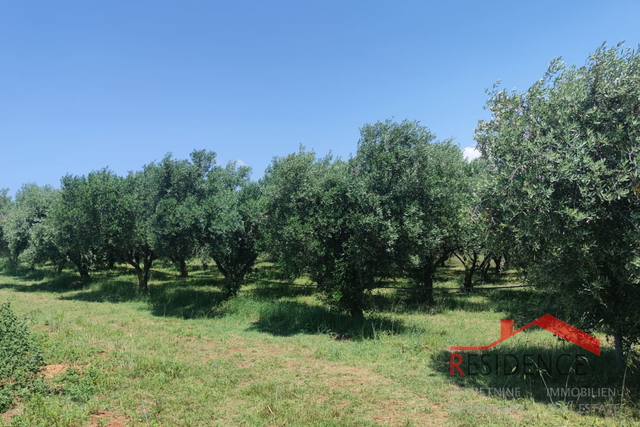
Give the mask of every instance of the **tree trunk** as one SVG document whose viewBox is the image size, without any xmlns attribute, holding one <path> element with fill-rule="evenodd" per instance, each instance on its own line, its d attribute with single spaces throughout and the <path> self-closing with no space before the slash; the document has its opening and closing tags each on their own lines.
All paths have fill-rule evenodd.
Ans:
<svg viewBox="0 0 640 427">
<path fill-rule="evenodd" d="M 354 304 L 350 309 L 350 315 L 355 318 L 358 319 L 362 319 L 364 316 L 362 308 L 359 306 Z"/>
<path fill-rule="evenodd" d="M 240 287 L 238 283 L 237 277 L 233 273 L 233 271 L 229 269 L 225 269 L 222 263 L 216 257 L 212 257 L 218 269 L 223 275 L 225 278 L 225 283 L 223 286 L 223 292 L 230 298 L 236 296 Z"/>
<path fill-rule="evenodd" d="M 502 273 L 501 263 L 502 261 L 502 256 L 496 256 L 498 257 L 494 257 L 493 260 L 495 264 L 495 270 L 494 270 L 496 275 L 501 275 Z"/>
<path fill-rule="evenodd" d="M 464 268 L 463 288 L 468 292 L 471 292 L 473 289 L 473 274 L 477 271 L 478 267 L 477 261 L 479 256 L 477 252 L 473 251 L 470 259 L 465 257 L 464 256 L 464 252 L 462 256 L 455 252 L 454 251 L 454 255 L 459 259 L 462 264 Z"/>
<path fill-rule="evenodd" d="M 481 276 L 481 280 L 486 283 L 490 281 L 489 275 L 490 263 L 490 259 L 488 258 L 485 260 L 487 261 L 482 263 L 480 268 Z"/>
<path fill-rule="evenodd" d="M 75 264 L 82 279 L 89 279 L 90 277 L 89 270 L 87 266 L 80 258 L 77 258 L 73 257 L 75 258 L 70 258 L 73 263 Z"/>
<path fill-rule="evenodd" d="M 228 279 L 230 275 L 227 271 L 223 266 L 221 262 L 215 257 L 213 257 L 214 263 L 215 261 L 216 266 L 220 272 L 224 277 Z"/>
<path fill-rule="evenodd" d="M 623 350 L 622 345 L 623 341 L 623 337 L 619 326 L 614 327 L 614 349 L 616 368 L 620 373 L 623 369 Z"/>
<path fill-rule="evenodd" d="M 489 273 L 488 273 L 490 268 L 491 260 L 492 259 L 490 255 L 486 255 L 480 264 L 478 268 L 480 270 L 481 276 L 481 280 L 486 283 L 489 282 Z"/>
<path fill-rule="evenodd" d="M 90 277 L 90 275 L 87 267 L 83 264 L 82 264 L 78 266 L 79 273 L 82 279 L 89 279 Z"/>
<path fill-rule="evenodd" d="M 142 291 L 147 292 L 148 290 L 148 283 L 150 274 L 150 270 L 152 266 L 153 260 L 156 259 L 152 256 L 147 256 L 144 261 L 143 272 L 143 279 L 141 283 L 139 283 L 139 286 Z"/>
<path fill-rule="evenodd" d="M 419 297 L 424 304 L 432 305 L 434 301 L 433 296 L 433 277 L 438 261 L 434 262 L 429 262 L 426 266 L 419 270 L 414 272 L 414 278 L 419 286 L 419 291 L 420 295 Z"/>
<path fill-rule="evenodd" d="M 237 296 L 240 287 L 238 283 L 235 279 L 234 277 L 227 277 L 225 281 L 224 290 L 225 295 L 230 298 Z"/>
<path fill-rule="evenodd" d="M 179 277 L 183 278 L 187 278 L 188 276 L 188 271 L 186 262 L 184 258 L 180 258 L 178 262 L 179 263 L 180 275 Z"/>
<path fill-rule="evenodd" d="M 471 292 L 473 289 L 473 276 L 476 270 L 475 267 L 475 262 L 474 264 L 471 268 L 465 269 L 464 281 L 463 282 L 464 287 L 467 292 Z"/>
<path fill-rule="evenodd" d="M 434 304 L 433 289 L 433 273 L 429 272 L 425 274 L 424 283 L 424 288 L 425 302 L 430 305 Z"/>
<path fill-rule="evenodd" d="M 148 290 L 148 282 L 147 277 L 144 273 L 143 269 L 138 267 L 137 269 L 136 267 L 136 272 L 138 280 L 139 288 L 142 292 Z"/>
<path fill-rule="evenodd" d="M 148 284 L 150 272 L 152 265 L 153 261 L 157 258 L 154 252 L 149 253 L 151 254 L 145 256 L 143 260 L 143 264 L 141 267 L 139 256 L 132 257 L 129 262 L 134 268 L 138 278 L 138 282 L 140 291 L 144 292 L 148 292 Z"/>
<path fill-rule="evenodd" d="M 446 267 L 446 261 L 451 257 L 451 253 L 449 252 L 441 257 L 438 261 L 437 264 L 438 266 L 443 268 Z"/>
<path fill-rule="evenodd" d="M 623 309 L 625 296 L 621 289 L 621 285 L 614 272 L 606 262 L 602 265 L 602 271 L 609 281 L 609 291 L 608 302 L 612 310 L 612 315 L 617 316 L 613 313 L 620 313 Z M 623 352 L 623 332 L 617 318 L 614 318 L 612 322 L 613 324 L 614 349 L 616 368 L 619 372 L 622 371 L 624 363 Z"/>
<path fill-rule="evenodd" d="M 140 266 L 139 261 L 138 259 L 131 259 L 129 262 L 134 268 L 136 275 L 138 279 L 139 288 L 142 290 L 144 285 L 145 290 L 148 284 L 144 282 L 144 274 L 143 270 Z"/>
</svg>

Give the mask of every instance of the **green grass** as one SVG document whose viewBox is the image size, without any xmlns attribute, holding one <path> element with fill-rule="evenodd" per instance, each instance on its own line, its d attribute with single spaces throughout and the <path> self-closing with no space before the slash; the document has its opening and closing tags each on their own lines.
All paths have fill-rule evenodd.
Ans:
<svg viewBox="0 0 640 427">
<path fill-rule="evenodd" d="M 606 416 L 581 414 L 565 398 L 566 410 L 550 410 L 543 386 L 564 386 L 567 377 L 551 377 L 544 375 L 450 377 L 448 367 L 449 345 L 485 345 L 499 337 L 499 319 L 512 317 L 518 327 L 553 309 L 553 302 L 546 295 L 527 288 L 466 293 L 437 292 L 435 307 L 421 306 L 407 290 L 379 289 L 370 293 L 364 322 L 329 310 L 318 302 L 311 287 L 287 285 L 278 281 L 271 265 L 265 262 L 235 299 L 225 300 L 219 287 L 222 279 L 212 270 L 193 267 L 190 279 L 180 279 L 168 263 L 153 271 L 149 295 L 139 295 L 134 275 L 126 266 L 110 272 L 94 273 L 91 283 L 78 285 L 78 277 L 69 270 L 58 276 L 45 269 L 0 275 L 0 302 L 10 300 L 15 313 L 28 319 L 32 330 L 45 340 L 45 363 L 67 367 L 65 371 L 46 380 L 51 391 L 23 398 L 13 410 L 12 425 L 35 426 L 99 426 L 115 421 L 128 425 L 153 426 L 285 426 L 566 425 L 636 425 L 640 418 L 634 393 L 614 400 L 624 406 L 619 414 Z M 495 348 L 498 354 L 532 352 L 548 354 L 584 352 L 542 330 L 532 328 Z M 622 387 L 622 376 L 611 370 L 611 346 L 605 345 L 602 357 L 591 357 L 589 378 L 569 375 L 569 386 Z M 523 396 L 509 401 L 486 395 L 480 387 L 520 387 Z M 460 287 L 460 270 L 454 264 L 438 273 L 437 287 Z M 630 390 L 637 390 L 637 371 L 630 367 L 624 380 Z M 515 276 L 507 276 L 496 283 L 517 283 Z"/>
</svg>

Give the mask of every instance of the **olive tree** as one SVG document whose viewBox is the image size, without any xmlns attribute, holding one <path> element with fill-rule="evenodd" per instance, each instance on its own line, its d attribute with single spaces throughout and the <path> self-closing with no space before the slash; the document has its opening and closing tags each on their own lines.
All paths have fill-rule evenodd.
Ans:
<svg viewBox="0 0 640 427">
<path fill-rule="evenodd" d="M 513 239 L 511 243 L 521 260 L 526 260 L 529 281 L 540 286 L 546 284 L 556 290 L 561 298 L 588 327 L 600 323 L 614 338 L 617 365 L 621 367 L 624 351 L 640 339 L 640 172 L 638 168 L 640 145 L 640 53 L 618 47 L 609 49 L 603 46 L 590 56 L 583 67 L 567 67 L 559 60 L 553 60 L 546 75 L 524 92 L 508 92 L 495 86 L 486 105 L 493 117 L 479 123 L 475 134 L 481 151 L 491 162 L 496 192 L 501 193 L 504 228 L 508 228 Z"/>
<path fill-rule="evenodd" d="M 52 225 L 54 229 L 54 241 L 59 251 L 75 264 L 82 278 L 89 278 L 91 269 L 104 265 L 113 265 L 118 259 L 118 252 L 122 242 L 120 238 L 121 222 L 124 213 L 121 204 L 124 191 L 123 179 L 107 169 L 94 171 L 85 176 L 76 176 L 68 175 L 62 178 L 60 196 L 53 205 L 51 215 Z"/>
<path fill-rule="evenodd" d="M 156 240 L 153 234 L 154 217 L 159 200 L 158 193 L 159 186 L 156 179 L 158 175 L 154 170 L 155 164 L 145 165 L 142 171 L 131 172 L 124 178 L 122 195 L 119 201 L 122 211 L 122 215 L 119 219 L 118 227 L 120 231 L 118 238 L 121 243 L 120 249 L 117 255 L 118 259 L 132 266 L 138 279 L 139 290 L 145 293 L 148 289 L 148 283 L 153 262 L 159 258 L 158 249 L 155 245 Z"/>
<path fill-rule="evenodd" d="M 400 123 L 388 121 L 362 126 L 355 163 L 358 175 L 364 179 L 367 191 L 380 198 L 381 212 L 395 235 L 391 260 L 395 265 L 399 274 L 409 276 L 419 286 L 426 301 L 433 302 L 433 279 L 436 269 L 459 245 L 462 210 L 465 205 L 468 191 L 468 179 L 465 173 L 466 163 L 460 149 L 449 140 L 435 142 L 435 136 L 425 127 L 416 122 L 406 120 Z"/>
<path fill-rule="evenodd" d="M 60 266 L 64 260 L 53 241 L 53 234 L 50 216 L 52 207 L 59 196 L 59 192 L 50 186 L 39 187 L 35 184 L 25 184 L 16 193 L 15 200 L 9 207 L 0 225 L 2 228 L 7 247 L 10 264 L 16 267 L 21 260 L 31 265 L 42 264 L 48 261 L 52 261 Z"/>
<path fill-rule="evenodd" d="M 463 281 L 463 285 L 466 290 L 471 291 L 474 285 L 473 280 L 475 273 L 480 272 L 484 281 L 488 278 L 488 269 L 492 259 L 499 257 L 491 251 L 495 249 L 491 236 L 491 230 L 487 219 L 486 200 L 490 194 L 490 189 L 486 159 L 479 158 L 474 160 L 466 167 L 468 183 L 468 190 L 465 195 L 465 202 L 461 211 L 461 222 L 458 234 L 458 246 L 454 249 L 453 253 L 463 266 L 465 271 Z"/>
<path fill-rule="evenodd" d="M 124 181 L 124 191 L 120 200 L 124 213 L 121 217 L 120 235 L 121 247 L 119 258 L 133 266 L 137 276 L 140 289 L 146 292 L 153 262 L 162 257 L 172 260 L 179 266 L 183 276 L 187 274 L 186 260 L 193 255 L 196 249 L 205 243 L 207 217 L 204 205 L 209 193 L 207 182 L 210 176 L 216 176 L 222 168 L 215 165 L 215 153 L 204 151 L 193 151 L 190 160 L 174 160 L 169 153 L 160 163 L 153 162 L 144 166 L 141 171 L 130 173 Z"/>
<path fill-rule="evenodd" d="M 322 298 L 332 306 L 349 312 L 353 317 L 363 317 L 365 291 L 375 288 L 381 280 L 389 275 L 390 267 L 390 255 L 396 236 L 382 212 L 380 197 L 368 190 L 354 160 L 347 162 L 338 160 L 331 164 L 315 195 L 314 224 L 314 243 L 310 251 L 310 270 L 317 279 Z"/>
<path fill-rule="evenodd" d="M 355 317 L 362 317 L 364 305 L 364 292 L 375 286 L 377 280 L 384 276 L 388 266 L 387 259 L 393 237 L 380 213 L 379 198 L 367 190 L 359 175 L 355 162 L 334 161 L 329 157 L 317 159 L 314 152 L 307 152 L 302 149 L 298 152 L 282 158 L 276 158 L 268 169 L 264 179 L 265 216 L 267 249 L 274 255 L 282 269 L 290 279 L 306 274 L 316 283 L 323 299 L 333 307 L 347 311 Z"/>
<path fill-rule="evenodd" d="M 265 239 L 266 250 L 274 257 L 283 277 L 292 280 L 306 272 L 309 258 L 309 251 L 314 245 L 313 234 L 315 226 L 313 216 L 319 186 L 326 174 L 330 164 L 330 158 L 316 159 L 316 154 L 301 147 L 299 151 L 282 158 L 275 158 L 267 169 L 262 182 L 266 216 Z M 321 280 L 317 277 L 311 278 L 315 281 Z"/>
<path fill-rule="evenodd" d="M 88 280 L 90 274 L 90 269 L 94 263 L 95 249 L 98 245 L 98 235 L 95 221 L 90 208 L 93 201 L 88 188 L 86 177 L 68 175 L 62 178 L 62 187 L 60 196 L 54 205 L 52 211 L 52 216 L 55 232 L 54 239 L 59 250 L 75 264 L 81 277 Z"/>
<path fill-rule="evenodd" d="M 188 277 L 186 261 L 194 255 L 198 247 L 202 244 L 204 229 L 204 219 L 201 205 L 207 194 L 206 178 L 215 169 L 220 169 L 215 163 L 215 153 L 204 151 L 196 151 L 191 154 L 191 160 L 177 160 L 168 155 L 159 163 L 152 163 L 146 166 L 148 201 L 154 205 L 149 213 L 149 231 L 150 245 L 154 248 L 158 256 L 171 260 L 179 269 L 181 277 Z"/>
<path fill-rule="evenodd" d="M 227 185 L 217 177 L 211 179 L 210 196 L 205 202 L 206 222 L 205 241 L 209 249 L 209 253 L 215 262 L 217 267 L 225 278 L 224 291 L 227 296 L 235 296 L 246 276 L 251 270 L 258 256 L 261 228 L 262 212 L 260 198 L 260 186 L 256 183 L 250 183 L 248 179 L 250 170 L 244 167 L 237 169 L 233 165 L 229 165 L 226 170 L 220 172 L 228 175 L 227 183 L 236 181 L 234 185 Z"/>
</svg>

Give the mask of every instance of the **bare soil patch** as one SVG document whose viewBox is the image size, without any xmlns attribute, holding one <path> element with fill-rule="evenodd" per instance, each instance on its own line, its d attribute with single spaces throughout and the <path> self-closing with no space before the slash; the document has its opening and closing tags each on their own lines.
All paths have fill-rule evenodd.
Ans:
<svg viewBox="0 0 640 427">
<path fill-rule="evenodd" d="M 44 379 L 52 379 L 57 376 L 64 374 L 68 368 L 68 364 L 53 364 L 51 365 L 47 365 L 41 368 L 41 371 L 44 375 Z"/>
<path fill-rule="evenodd" d="M 19 401 L 18 404 L 12 408 L 0 415 L 0 419 L 2 419 L 4 423 L 9 424 L 11 424 L 12 420 L 15 415 L 19 415 L 23 413 L 23 407 L 22 405 Z"/>
<path fill-rule="evenodd" d="M 91 416 L 91 421 L 88 427 L 125 427 L 129 421 L 129 417 L 123 414 L 118 414 L 110 412 L 104 411 L 105 412 L 100 412 Z"/>
</svg>

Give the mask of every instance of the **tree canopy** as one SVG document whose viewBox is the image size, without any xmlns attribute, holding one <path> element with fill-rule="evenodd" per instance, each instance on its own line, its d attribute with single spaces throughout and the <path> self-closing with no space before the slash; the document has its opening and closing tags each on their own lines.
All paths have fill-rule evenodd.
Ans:
<svg viewBox="0 0 640 427">
<path fill-rule="evenodd" d="M 357 154 L 354 160 L 358 171 L 364 181 L 367 191 L 379 198 L 381 213 L 389 228 L 393 241 L 388 242 L 399 274 L 409 276 L 421 287 L 427 301 L 432 302 L 433 278 L 436 268 L 442 260 L 448 258 L 453 250 L 460 245 L 460 229 L 463 221 L 462 210 L 470 201 L 469 181 L 465 169 L 467 165 L 459 148 L 449 140 L 434 143 L 435 137 L 428 129 L 417 122 L 405 121 L 399 123 L 388 121 L 363 126 Z"/>
<path fill-rule="evenodd" d="M 603 46 L 590 56 L 583 67 L 567 67 L 559 59 L 552 62 L 546 75 L 525 92 L 509 92 L 493 88 L 487 106 L 493 118 L 479 123 L 476 136 L 480 149 L 494 167 L 492 176 L 504 216 L 500 226 L 509 230 L 514 248 L 527 267 L 528 279 L 533 283 L 553 287 L 575 314 L 575 320 L 582 319 L 588 327 L 602 322 L 615 339 L 617 359 L 621 364 L 622 352 L 640 338 L 640 318 L 638 311 L 640 295 L 640 173 L 638 167 L 640 144 L 640 53 L 618 47 L 608 49 Z"/>
<path fill-rule="evenodd" d="M 53 235 L 54 231 L 50 218 L 51 208 L 59 196 L 59 191 L 55 190 L 50 186 L 39 187 L 35 184 L 25 184 L 16 193 L 14 202 L 9 204 L 1 224 L 10 262 L 13 266 L 17 266 L 19 261 L 25 262 L 32 266 L 50 260 L 56 263 L 60 262 L 61 256 L 54 243 Z"/>
</svg>

